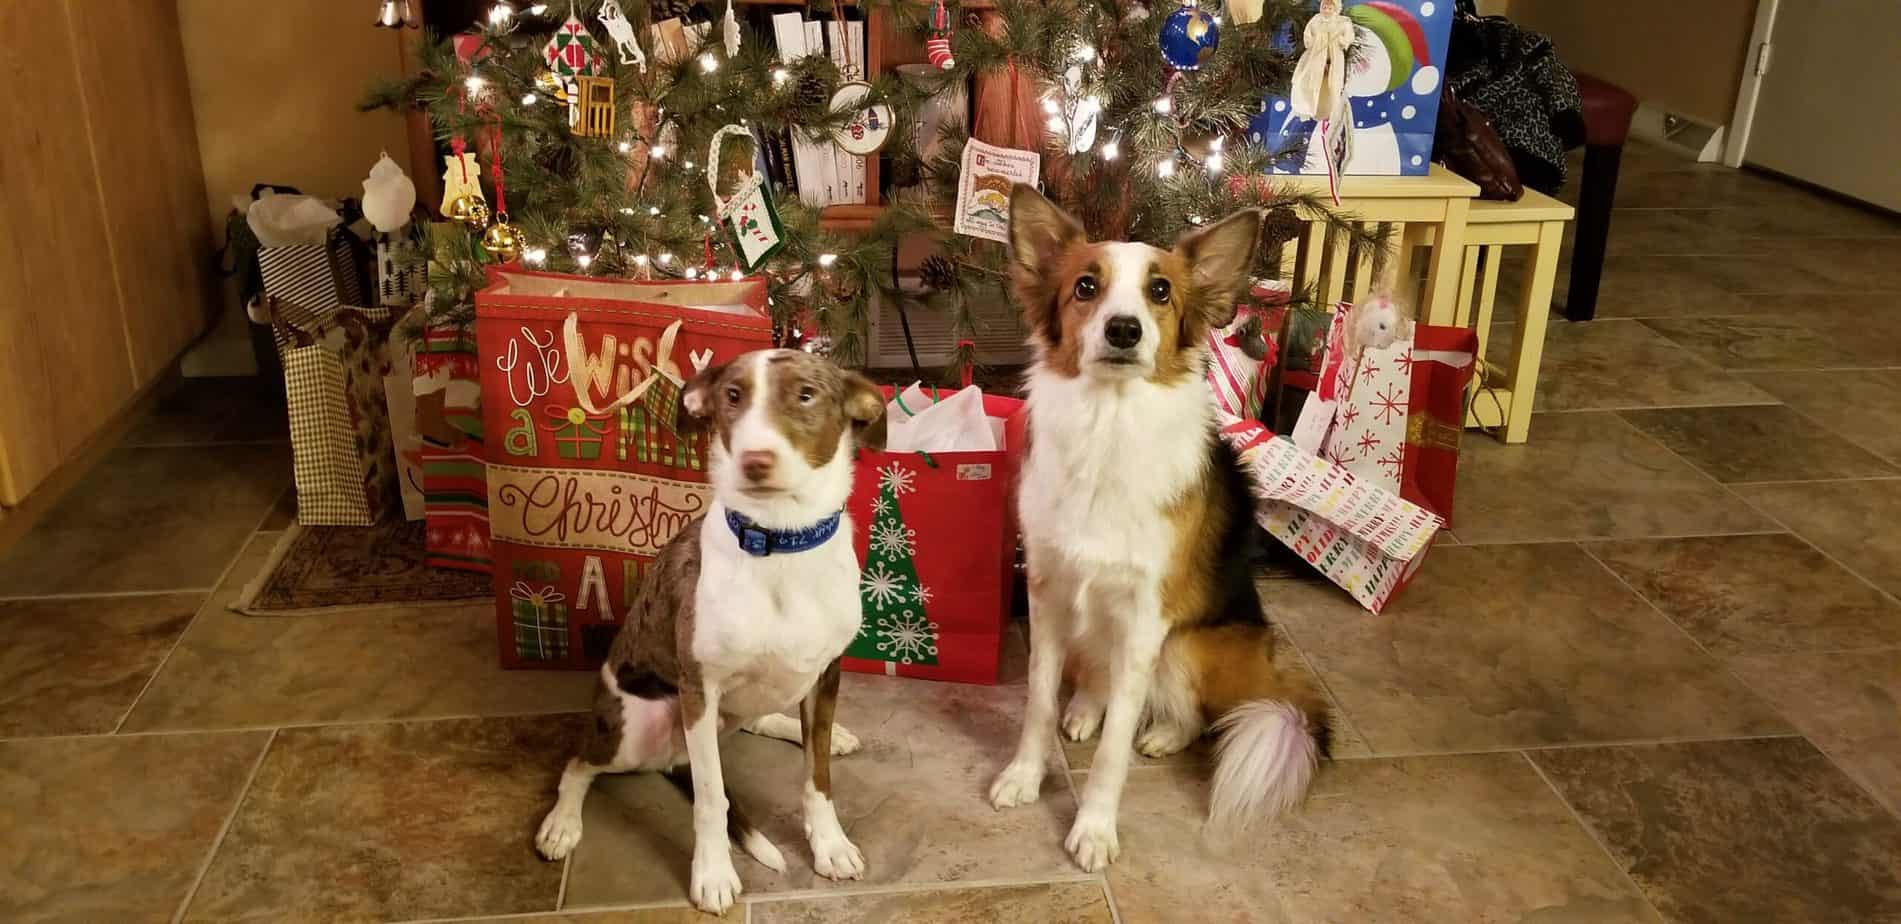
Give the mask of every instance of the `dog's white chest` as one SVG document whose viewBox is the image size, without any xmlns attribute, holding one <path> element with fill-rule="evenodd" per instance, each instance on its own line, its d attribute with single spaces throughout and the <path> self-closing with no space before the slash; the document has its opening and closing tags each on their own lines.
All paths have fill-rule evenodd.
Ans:
<svg viewBox="0 0 1901 924">
<path fill-rule="evenodd" d="M 1058 549 L 1071 560 L 1149 570 L 1160 567 L 1157 550 L 1168 546 L 1166 508 L 1184 494 L 1209 462 L 1209 415 L 1206 385 L 1197 378 L 1171 387 L 1136 381 L 1114 388 L 1042 373 L 1031 380 L 1031 446 L 1018 496 L 1025 540 Z"/>
<path fill-rule="evenodd" d="M 849 541 L 850 522 L 842 522 L 839 535 L 820 548 L 800 553 L 755 558 L 733 549 L 730 557 L 720 554 L 717 566 L 704 568 L 697 592 L 693 652 L 707 678 L 721 686 L 722 712 L 745 719 L 785 709 L 803 697 L 819 675 L 848 645 L 859 628 L 858 566 Z"/>
</svg>

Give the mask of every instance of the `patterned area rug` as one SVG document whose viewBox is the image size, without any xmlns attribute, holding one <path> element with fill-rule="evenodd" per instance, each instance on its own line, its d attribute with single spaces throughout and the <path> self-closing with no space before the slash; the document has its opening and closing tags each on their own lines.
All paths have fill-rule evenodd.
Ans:
<svg viewBox="0 0 1901 924">
<path fill-rule="evenodd" d="M 489 598 L 493 592 L 488 575 L 430 567 L 424 564 L 423 523 L 398 520 L 369 527 L 291 527 L 273 551 L 261 577 L 247 587 L 232 608 L 248 615 L 298 615 L 350 609 L 460 604 Z"/>
</svg>

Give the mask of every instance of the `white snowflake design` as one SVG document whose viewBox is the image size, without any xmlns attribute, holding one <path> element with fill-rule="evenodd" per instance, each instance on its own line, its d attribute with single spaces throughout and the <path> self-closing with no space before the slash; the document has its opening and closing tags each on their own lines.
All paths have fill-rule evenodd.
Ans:
<svg viewBox="0 0 1901 924">
<path fill-rule="evenodd" d="M 928 587 L 920 583 L 912 587 L 910 591 L 910 597 L 912 602 L 921 606 L 927 604 L 933 599 L 933 595 Z"/>
<path fill-rule="evenodd" d="M 879 611 L 883 611 L 888 604 L 902 604 L 904 592 L 902 577 L 890 571 L 883 562 L 873 562 L 871 566 L 864 570 L 861 580 L 861 591 Z"/>
<path fill-rule="evenodd" d="M 913 484 L 915 473 L 896 462 L 892 462 L 888 467 L 880 470 L 880 483 L 882 489 L 890 491 L 893 496 L 902 496 L 916 490 Z"/>
<path fill-rule="evenodd" d="M 937 627 L 921 613 L 911 609 L 906 609 L 893 615 L 877 618 L 877 629 L 883 637 L 877 644 L 877 649 L 900 663 L 909 664 L 926 657 L 936 658 L 937 650 Z"/>
<path fill-rule="evenodd" d="M 872 509 L 875 516 L 884 516 L 889 515 L 891 508 L 891 503 L 881 492 L 873 501 Z"/>
<path fill-rule="evenodd" d="M 887 558 L 895 560 L 913 554 L 915 530 L 895 521 L 885 521 L 873 524 L 870 536 L 870 544 L 873 551 Z"/>
</svg>

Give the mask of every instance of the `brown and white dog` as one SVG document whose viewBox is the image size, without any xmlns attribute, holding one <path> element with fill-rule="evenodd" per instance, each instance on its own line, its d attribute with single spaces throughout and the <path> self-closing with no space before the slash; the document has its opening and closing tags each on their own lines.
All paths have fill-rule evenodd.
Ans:
<svg viewBox="0 0 1901 924">
<path fill-rule="evenodd" d="M 707 512 L 664 547 L 641 584 L 636 601 L 601 670 L 592 724 L 579 752 L 564 768 L 556 804 L 541 824 L 536 847 L 550 861 L 568 856 L 582 836 L 582 801 L 597 774 L 649 770 L 667 773 L 694 801 L 694 843 L 689 898 L 702 910 L 722 914 L 743 890 L 729 850 L 729 837 L 765 866 L 780 872 L 786 864 L 778 849 L 729 805 L 720 762 L 719 735 L 733 728 L 804 744 L 804 824 L 818 874 L 835 879 L 859 879 L 866 864 L 837 819 L 831 796 L 829 757 L 857 749 L 857 740 L 833 722 L 841 655 L 859 629 L 858 565 L 844 508 L 851 488 L 853 449 L 875 437 L 885 402 L 872 382 L 800 351 L 776 350 L 750 353 L 697 374 L 685 387 L 681 403 L 688 417 L 712 426 L 709 473 L 714 499 Z M 798 721 L 780 713 L 796 703 L 802 707 Z"/>
<path fill-rule="evenodd" d="M 1083 870 L 1098 871 L 1120 854 L 1115 822 L 1132 746 L 1153 757 L 1181 751 L 1212 726 L 1219 736 L 1209 820 L 1234 827 L 1293 806 L 1302 798 L 1327 743 L 1324 701 L 1308 684 L 1275 669 L 1273 641 L 1248 569 L 1252 500 L 1234 455 L 1217 436 L 1210 390 L 1205 382 L 1206 333 L 1230 323 L 1258 242 L 1260 214 L 1250 209 L 1182 238 L 1171 252 L 1136 243 L 1091 243 L 1078 223 L 1028 186 L 1012 192 L 1010 232 L 1014 292 L 1026 313 L 1036 357 L 1028 376 L 1029 442 L 1018 498 L 1029 571 L 1031 643 L 1028 705 L 1017 753 L 991 785 L 990 800 L 999 809 L 1038 799 L 1065 666 L 1075 686 L 1062 720 L 1063 733 L 1077 741 L 1102 733 L 1066 847 Z"/>
</svg>

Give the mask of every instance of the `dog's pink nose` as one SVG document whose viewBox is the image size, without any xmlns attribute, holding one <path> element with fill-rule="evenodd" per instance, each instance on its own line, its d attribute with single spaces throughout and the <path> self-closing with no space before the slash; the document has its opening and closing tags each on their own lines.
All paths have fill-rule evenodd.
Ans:
<svg viewBox="0 0 1901 924">
<path fill-rule="evenodd" d="M 776 465 L 776 456 L 771 450 L 747 450 L 740 454 L 739 461 L 742 472 L 749 481 L 759 482 L 770 478 Z"/>
</svg>

